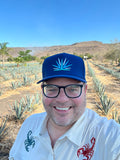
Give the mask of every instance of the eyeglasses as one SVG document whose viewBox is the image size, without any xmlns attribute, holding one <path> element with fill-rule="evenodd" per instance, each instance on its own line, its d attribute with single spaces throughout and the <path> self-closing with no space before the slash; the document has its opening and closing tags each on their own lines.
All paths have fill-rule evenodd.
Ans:
<svg viewBox="0 0 120 160">
<path fill-rule="evenodd" d="M 62 89 L 63 87 L 65 95 L 69 98 L 77 98 L 81 96 L 82 90 L 83 85 L 79 84 L 72 84 L 64 86 L 60 86 L 51 84 L 44 85 L 43 83 L 42 87 L 43 89 L 43 93 L 46 97 L 51 98 L 55 98 L 59 95 L 61 87 Z"/>
</svg>

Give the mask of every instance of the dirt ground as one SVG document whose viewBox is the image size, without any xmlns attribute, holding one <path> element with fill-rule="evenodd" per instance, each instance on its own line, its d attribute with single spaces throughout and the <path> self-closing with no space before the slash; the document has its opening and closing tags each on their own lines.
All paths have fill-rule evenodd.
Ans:
<svg viewBox="0 0 120 160">
<path fill-rule="evenodd" d="M 11 105 L 16 101 L 14 100 L 19 100 L 27 95 L 32 95 L 40 92 L 40 85 L 38 85 L 35 83 L 31 85 L 32 86 L 18 88 L 15 90 L 6 91 L 6 93 L 0 96 L 0 113 L 1 117 L 8 115 L 9 119 L 8 123 L 7 121 L 8 130 L 7 135 L 0 143 L 0 160 L 7 160 L 9 151 L 13 143 L 16 138 L 16 136 L 24 119 L 23 119 L 20 121 L 13 120 L 13 116 L 11 114 L 9 105 Z M 120 80 L 114 77 L 90 63 L 91 66 L 94 70 L 96 75 L 99 79 L 104 85 L 105 86 L 106 94 L 115 102 L 113 107 L 109 112 L 107 116 L 108 119 L 112 118 L 112 111 L 113 111 L 117 110 L 120 116 Z M 85 61 L 86 69 L 86 77 L 88 86 L 87 95 L 87 107 L 94 110 L 95 111 L 102 116 L 104 116 L 101 111 L 98 110 L 96 106 L 98 104 L 100 104 L 99 96 L 97 94 L 94 88 L 92 77 L 89 76 L 88 71 L 87 64 Z M 38 106 L 36 106 L 36 109 L 32 112 L 26 114 L 26 117 L 32 114 L 42 112 L 44 111 L 44 109 L 42 105 Z"/>
</svg>

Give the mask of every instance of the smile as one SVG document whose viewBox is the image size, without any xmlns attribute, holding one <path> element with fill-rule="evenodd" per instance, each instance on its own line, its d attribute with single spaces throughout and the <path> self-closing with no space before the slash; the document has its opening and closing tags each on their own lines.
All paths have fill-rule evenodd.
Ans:
<svg viewBox="0 0 120 160">
<path fill-rule="evenodd" d="M 54 107 L 55 109 L 63 111 L 67 111 L 68 110 L 72 108 L 70 107 L 66 108 Z"/>
</svg>

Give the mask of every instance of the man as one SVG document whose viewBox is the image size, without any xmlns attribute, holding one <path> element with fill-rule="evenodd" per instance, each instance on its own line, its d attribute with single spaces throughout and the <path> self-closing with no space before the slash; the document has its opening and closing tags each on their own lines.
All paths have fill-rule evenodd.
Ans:
<svg viewBox="0 0 120 160">
<path fill-rule="evenodd" d="M 99 116 L 98 114 L 91 110 L 86 108 L 86 99 L 87 83 L 85 77 L 85 68 L 83 60 L 81 58 L 74 55 L 65 53 L 61 53 L 52 56 L 45 59 L 42 70 L 43 75 L 43 79 L 38 82 L 38 84 L 41 83 L 41 87 L 43 95 L 43 103 L 46 113 L 42 113 L 33 115 L 26 119 L 21 128 L 19 132 L 15 142 L 10 152 L 9 160 L 120 160 L 120 125 L 113 120 L 108 120 L 105 118 Z"/>
</svg>

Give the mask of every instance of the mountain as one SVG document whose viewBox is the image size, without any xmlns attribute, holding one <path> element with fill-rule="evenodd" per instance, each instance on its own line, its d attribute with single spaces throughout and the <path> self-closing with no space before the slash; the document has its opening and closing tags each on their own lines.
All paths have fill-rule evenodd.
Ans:
<svg viewBox="0 0 120 160">
<path fill-rule="evenodd" d="M 14 57 L 18 56 L 18 52 L 22 50 L 24 51 L 25 50 L 30 49 L 32 51 L 31 54 L 36 56 L 39 57 L 40 57 L 48 55 L 52 55 L 58 53 L 66 52 L 67 53 L 71 53 L 71 54 L 75 53 L 79 55 L 79 54 L 83 54 L 88 53 L 94 56 L 100 55 L 103 56 L 110 48 L 111 44 L 107 44 L 97 41 L 89 41 L 85 42 L 75 43 L 71 45 L 63 45 L 47 47 L 22 47 L 10 48 L 9 54 L 10 54 Z"/>
</svg>

